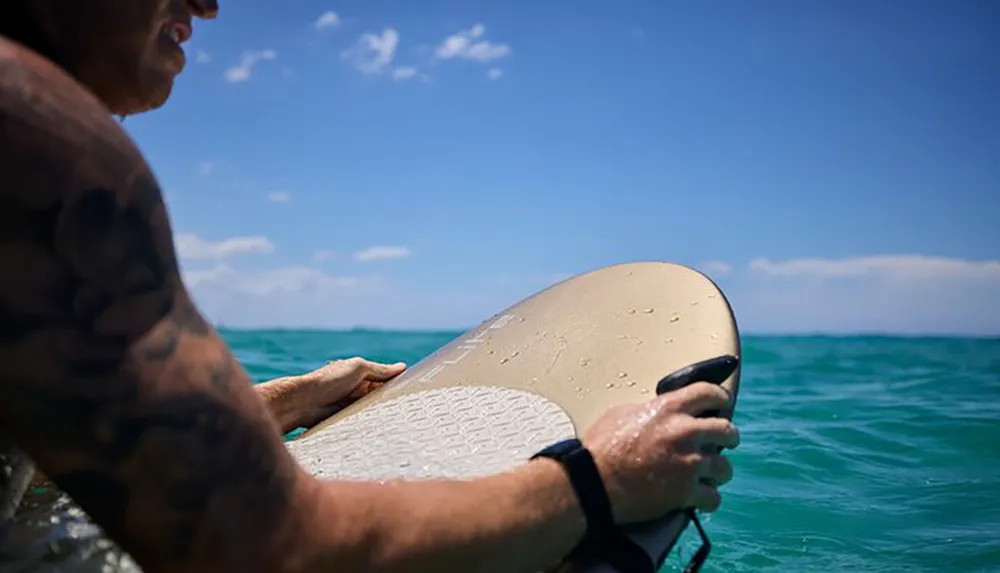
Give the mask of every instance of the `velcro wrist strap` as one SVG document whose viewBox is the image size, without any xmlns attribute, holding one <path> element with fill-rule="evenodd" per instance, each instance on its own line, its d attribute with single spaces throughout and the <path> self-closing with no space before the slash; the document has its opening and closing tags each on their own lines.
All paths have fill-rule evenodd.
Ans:
<svg viewBox="0 0 1000 573">
<path fill-rule="evenodd" d="M 560 462 L 567 474 L 587 523 L 586 534 L 574 552 L 597 550 L 617 531 L 614 521 L 610 500 L 593 456 L 577 439 L 570 439 L 553 445 L 535 454 L 532 458 L 545 457 Z"/>
</svg>

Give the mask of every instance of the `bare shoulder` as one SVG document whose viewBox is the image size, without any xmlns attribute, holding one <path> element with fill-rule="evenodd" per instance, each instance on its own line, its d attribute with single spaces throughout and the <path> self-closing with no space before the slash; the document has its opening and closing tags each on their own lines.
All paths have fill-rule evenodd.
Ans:
<svg viewBox="0 0 1000 573">
<path fill-rule="evenodd" d="M 148 571 L 265 570 L 285 554 L 279 547 L 300 532 L 293 509 L 302 475 L 283 447 L 279 430 L 226 345 L 196 308 L 182 282 L 174 250 L 173 235 L 157 181 L 138 149 L 100 102 L 62 70 L 29 51 L 0 39 L 0 277 L 0 427 L 114 539 Z M 235 540 L 253 549 L 236 551 Z"/>
<path fill-rule="evenodd" d="M 135 146 L 97 98 L 63 69 L 33 51 L 0 36 L 0 116 L 6 127 L 37 130 L 65 144 L 92 142 L 95 135 L 107 145 L 124 147 L 137 154 Z M 0 134 L 6 144 L 11 136 L 24 137 L 24 133 L 13 133 L 5 131 Z"/>
<path fill-rule="evenodd" d="M 82 329 L 135 339 L 164 317 L 179 284 L 169 224 L 157 182 L 134 144 L 95 97 L 58 67 L 34 53 L 8 41 L 0 40 L 0 211 L 0 231 L 6 239 L 0 247 L 0 268 L 6 280 L 0 290 L 0 351 L 22 351 Z M 122 307 L 125 300 L 132 301 L 127 311 Z M 113 316 L 126 311 L 130 317 Z"/>
<path fill-rule="evenodd" d="M 65 181 L 72 179 L 85 188 L 88 184 L 120 187 L 121 178 L 152 179 L 147 165 L 133 142 L 94 95 L 62 69 L 34 52 L 0 37 L 0 147 L 0 178 L 3 182 L 0 191 L 6 200 L 22 195 L 36 205 L 57 201 L 61 193 L 68 191 Z"/>
</svg>

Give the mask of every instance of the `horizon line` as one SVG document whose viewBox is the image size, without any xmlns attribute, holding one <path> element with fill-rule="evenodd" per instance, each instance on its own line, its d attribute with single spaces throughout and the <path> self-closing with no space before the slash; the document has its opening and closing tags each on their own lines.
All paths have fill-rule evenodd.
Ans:
<svg viewBox="0 0 1000 573">
<path fill-rule="evenodd" d="M 740 337 L 773 338 L 848 338 L 863 337 L 981 339 L 985 340 L 1000 339 L 1000 331 L 993 333 L 944 331 L 908 332 L 881 331 L 876 330 L 840 331 L 811 330 L 793 331 L 770 331 L 766 330 L 756 331 L 740 331 Z M 453 334 L 457 336 L 480 326 L 464 327 L 391 327 L 369 326 L 331 327 L 309 326 L 228 326 L 220 323 L 213 326 L 219 331 L 240 332 L 334 332 L 342 333 L 363 332 L 397 333 L 402 334 Z"/>
</svg>

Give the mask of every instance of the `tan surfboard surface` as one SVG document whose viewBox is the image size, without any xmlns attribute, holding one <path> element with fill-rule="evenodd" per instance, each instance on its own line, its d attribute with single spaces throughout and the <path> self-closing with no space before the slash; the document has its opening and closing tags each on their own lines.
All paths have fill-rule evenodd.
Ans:
<svg viewBox="0 0 1000 573">
<path fill-rule="evenodd" d="M 603 412 L 617 404 L 646 401 L 655 396 L 655 384 L 667 374 L 694 363 L 723 355 L 741 356 L 737 324 L 725 296 L 711 280 L 693 269 L 669 263 L 644 262 L 616 265 L 581 274 L 543 290 L 483 322 L 407 370 L 404 374 L 287 444 L 291 454 L 313 475 L 329 478 L 362 479 L 472 478 L 512 469 L 549 444 L 569 437 L 580 437 Z M 688 521 L 679 513 L 658 523 L 631 528 L 630 536 L 653 556 L 671 548 Z M 723 385 L 736 396 L 740 378 L 738 369 Z M 611 570 L 597 563 L 584 568 L 593 572 Z"/>
</svg>

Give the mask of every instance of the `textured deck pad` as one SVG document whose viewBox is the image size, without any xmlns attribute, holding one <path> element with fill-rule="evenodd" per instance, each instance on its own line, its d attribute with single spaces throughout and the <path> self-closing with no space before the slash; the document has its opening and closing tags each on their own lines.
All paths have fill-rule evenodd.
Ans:
<svg viewBox="0 0 1000 573">
<path fill-rule="evenodd" d="M 568 279 L 524 300 L 479 325 L 409 369 L 397 379 L 325 421 L 287 446 L 295 458 L 314 475 L 373 480 L 432 477 L 470 478 L 509 469 L 525 462 L 534 452 L 555 441 L 583 433 L 609 406 L 652 399 L 658 379 L 686 365 L 725 354 L 740 356 L 737 325 L 723 293 L 705 276 L 686 267 L 665 263 L 634 263 L 607 267 Z M 654 557 L 673 544 L 687 522 L 683 516 L 677 516 L 634 530 L 633 539 L 642 543 Z M 739 370 L 723 385 L 737 395 Z"/>
<path fill-rule="evenodd" d="M 501 387 L 450 387 L 409 394 L 377 403 L 309 438 L 289 443 L 289 449 L 311 474 L 327 478 L 386 480 L 396 478 L 471 478 L 509 470 L 549 443 L 575 436 L 575 431 L 569 415 L 556 404 L 537 394 Z"/>
</svg>

